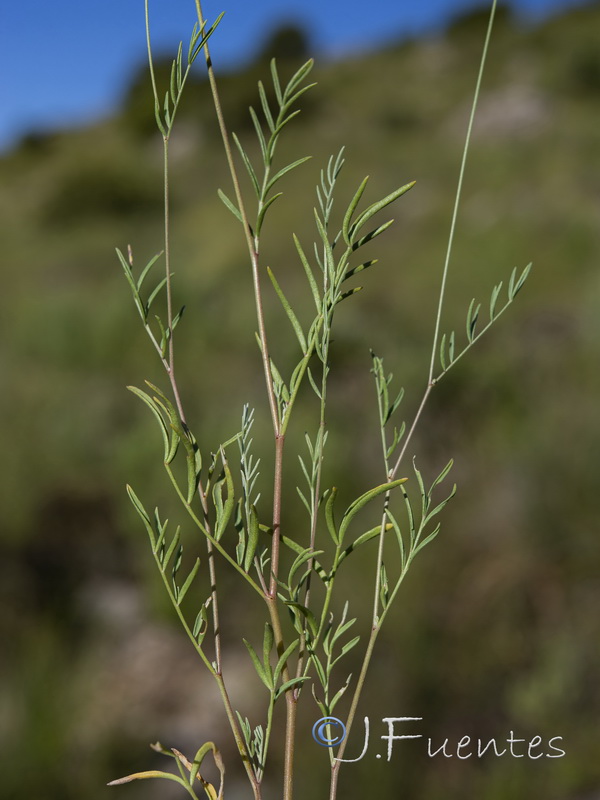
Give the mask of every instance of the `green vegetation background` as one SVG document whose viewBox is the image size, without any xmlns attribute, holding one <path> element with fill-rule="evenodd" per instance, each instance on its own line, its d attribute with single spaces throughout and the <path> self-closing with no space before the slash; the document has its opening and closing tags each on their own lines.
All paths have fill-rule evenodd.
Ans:
<svg viewBox="0 0 600 800">
<path fill-rule="evenodd" d="M 360 713 L 371 715 L 373 742 L 368 758 L 342 772 L 341 798 L 410 796 L 413 800 L 530 798 L 588 800 L 600 797 L 597 739 L 600 699 L 598 514 L 600 355 L 600 7 L 592 6 L 523 32 L 504 12 L 496 28 L 460 213 L 445 326 L 460 329 L 472 295 L 485 301 L 493 284 L 533 259 L 533 275 L 508 316 L 435 391 L 414 446 L 422 471 L 432 474 L 453 455 L 459 492 L 445 514 L 441 535 L 416 563 L 378 648 Z M 144 536 L 124 494 L 130 481 L 148 505 L 175 510 L 161 470 L 159 441 L 152 419 L 124 385 L 163 381 L 141 327 L 112 247 L 131 245 L 140 266 L 160 248 L 162 222 L 160 142 L 153 128 L 148 81 L 140 72 L 119 114 L 88 129 L 29 137 L 0 161 L 0 232 L 3 261 L 0 307 L 1 414 L 0 667 L 1 798 L 177 798 L 178 787 L 153 783 L 108 790 L 106 781 L 157 763 L 147 744 L 156 739 L 189 753 L 212 737 L 227 755 L 229 800 L 245 796 L 217 696 L 165 604 Z M 365 291 L 341 306 L 334 350 L 327 485 L 343 486 L 349 498 L 382 479 L 369 348 L 380 354 L 407 391 L 403 414 L 410 419 L 424 387 L 437 293 L 461 149 L 484 28 L 478 13 L 457 22 L 446 35 L 315 68 L 318 82 L 285 139 L 281 160 L 311 154 L 314 159 L 291 176 L 267 228 L 265 257 L 290 295 L 306 292 L 290 239 L 291 230 L 310 242 L 314 185 L 329 154 L 347 146 L 338 208 L 368 172 L 370 201 L 413 179 L 418 185 L 394 207 L 395 225 L 373 248 L 381 262 L 364 276 Z M 257 405 L 256 438 L 268 428 L 254 328 L 250 277 L 237 224 L 215 197 L 229 184 L 204 81 L 190 87 L 173 145 L 175 299 L 187 304 L 177 343 L 180 378 L 196 435 L 208 450 L 237 430 L 243 402 Z M 564 736 L 564 759 L 427 757 L 424 741 L 398 743 L 391 763 L 374 759 L 383 716 L 422 716 L 418 729 L 440 746 L 444 739 Z M 231 581 L 224 658 L 238 705 L 257 722 L 261 687 L 241 688 L 254 677 L 239 637 L 254 623 L 254 610 Z M 302 54 L 303 38 L 290 30 L 273 39 L 256 65 L 222 80 L 226 116 L 234 129 L 251 141 L 246 111 L 272 52 Z M 300 797 L 326 797 L 326 758 L 309 737 L 316 707 L 300 719 Z M 291 363 L 294 343 L 272 296 L 266 309 L 279 362 Z M 364 560 L 347 581 L 355 614 L 368 599 Z M 293 489 L 296 464 L 288 451 L 287 525 L 296 524 L 303 512 Z M 310 401 L 293 435 L 314 424 Z M 270 445 L 262 453 L 265 471 L 271 464 Z"/>
</svg>

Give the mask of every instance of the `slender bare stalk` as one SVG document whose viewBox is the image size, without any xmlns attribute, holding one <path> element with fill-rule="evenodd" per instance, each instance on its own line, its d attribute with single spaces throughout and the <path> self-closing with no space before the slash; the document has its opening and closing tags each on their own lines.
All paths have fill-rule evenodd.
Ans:
<svg viewBox="0 0 600 800">
<path fill-rule="evenodd" d="M 438 348 L 438 342 L 448 274 L 462 192 L 464 178 L 472 131 L 479 98 L 480 90 L 489 47 L 497 4 L 497 0 L 493 0 L 476 83 L 464 144 L 458 181 L 445 256 L 431 354 L 427 385 L 417 412 L 391 474 L 392 479 L 396 474 L 420 419 L 432 389 L 435 384 L 434 371 Z"/>
</svg>

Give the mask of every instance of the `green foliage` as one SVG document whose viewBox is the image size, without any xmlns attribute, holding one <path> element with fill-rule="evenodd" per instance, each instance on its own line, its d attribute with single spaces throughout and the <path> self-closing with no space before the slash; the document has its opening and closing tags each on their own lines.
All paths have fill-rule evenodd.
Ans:
<svg viewBox="0 0 600 800">
<path fill-rule="evenodd" d="M 146 3 L 149 63 L 155 102 L 156 124 L 162 136 L 165 189 L 164 277 L 149 291 L 143 286 L 160 256 L 151 259 L 136 278 L 131 254 L 116 250 L 139 315 L 167 376 L 172 398 L 147 381 L 152 394 L 130 386 L 152 413 L 163 439 L 163 465 L 182 505 L 207 546 L 208 571 L 202 571 L 199 556 L 184 570 L 180 527 L 172 535 L 156 508 L 152 519 L 130 486 L 128 494 L 149 536 L 153 554 L 170 599 L 191 642 L 219 687 L 226 714 L 255 799 L 260 800 L 277 700 L 284 699 L 286 712 L 284 800 L 292 800 L 296 709 L 307 681 L 320 714 L 331 715 L 351 686 L 351 703 L 344 713 L 348 731 L 352 725 L 376 641 L 392 603 L 415 556 L 440 533 L 437 518 L 457 490 L 434 503 L 434 492 L 450 472 L 451 460 L 428 487 L 413 458 L 413 478 L 396 477 L 432 388 L 511 304 L 530 272 L 511 273 L 506 304 L 497 310 L 501 283 L 493 289 L 487 326 L 476 332 L 481 306 L 471 302 L 466 321 L 467 345 L 455 356 L 453 335 L 440 341 L 441 375 L 433 376 L 454 225 L 453 220 L 439 299 L 429 380 L 418 411 L 407 433 L 404 425 L 388 430 L 405 392 L 390 395 L 392 375 L 385 372 L 382 359 L 372 352 L 385 480 L 361 492 L 336 520 L 337 488 L 322 490 L 333 325 L 337 306 L 363 288 L 344 284 L 378 262 L 374 257 L 362 261 L 362 249 L 380 237 L 394 222 L 379 216 L 415 186 L 412 180 L 365 205 L 368 177 L 363 179 L 337 216 L 338 179 L 344 165 L 344 148 L 329 158 L 320 173 L 314 219 L 316 230 L 312 253 L 295 234 L 292 239 L 316 310 L 307 326 L 271 268 L 260 263 L 267 212 L 282 195 L 280 184 L 309 159 L 306 155 L 276 167 L 275 158 L 281 136 L 300 111 L 295 107 L 314 83 L 306 83 L 314 62 L 308 60 L 283 84 L 275 60 L 271 61 L 272 100 L 262 82 L 258 81 L 259 111 L 249 108 L 260 155 L 260 168 L 240 138 L 227 129 L 207 47 L 205 52 L 210 84 L 235 193 L 232 198 L 219 189 L 220 198 L 242 227 L 252 274 L 258 327 L 257 336 L 273 426 L 275 457 L 271 514 L 266 525 L 255 494 L 259 462 L 252 453 L 254 412 L 244 404 L 240 432 L 205 455 L 187 420 L 175 371 L 174 331 L 183 311 L 173 314 L 169 199 L 170 137 L 190 68 L 221 19 L 208 28 L 197 0 L 198 17 L 184 61 L 182 44 L 172 65 L 168 90 L 161 99 L 155 79 Z M 268 697 L 263 720 L 254 727 L 229 698 L 222 655 L 219 604 L 223 594 L 220 573 L 223 558 L 236 572 L 240 587 L 250 586 L 265 604 L 262 648 L 256 648 L 250 638 L 242 638 L 252 666 Z M 358 679 L 340 672 L 340 663 L 361 643 L 361 634 L 350 635 L 359 617 L 350 618 L 347 598 L 336 623 L 340 574 L 351 556 L 372 539 L 378 544 L 373 568 L 373 612 L 366 618 L 369 634 Z M 303 437 L 309 454 L 297 454 L 305 485 L 296 489 L 308 515 L 308 526 L 287 527 L 283 512 L 284 454 L 287 433 L 305 377 L 318 402 L 317 430 Z M 279 369 L 273 360 L 263 302 L 265 272 L 284 312 L 300 351 L 296 365 Z M 216 789 L 199 776 L 201 760 L 211 749 L 223 776 L 216 748 L 210 743 L 199 750 L 193 764 L 173 749 L 180 776 L 157 772 L 136 773 L 116 783 L 154 776 L 176 781 L 194 798 L 194 779 L 198 777 L 208 798 L 217 799 Z M 331 798 L 335 798 L 344 742 L 335 757 L 330 750 Z M 238 481 L 230 468 L 226 449 L 237 441 L 240 459 Z M 238 178 L 238 162 L 248 177 L 252 200 L 247 203 Z M 366 530 L 357 524 L 377 507 L 381 523 Z M 494 3 L 473 104 L 474 113 L 495 7 Z M 456 216 L 470 134 L 469 126 L 456 200 Z M 408 491 L 411 482 L 420 498 L 418 513 Z M 151 328 L 150 311 L 154 303 L 163 307 Z M 194 598 L 192 615 L 182 607 L 185 597 Z M 395 556 L 388 555 L 390 537 L 396 540 Z M 399 495 L 405 522 L 394 505 Z M 402 447 L 393 467 L 390 461 L 402 441 Z"/>
<path fill-rule="evenodd" d="M 372 758 L 342 770 L 341 794 L 350 800 L 369 793 L 375 780 L 380 796 L 454 800 L 467 796 L 572 797 L 599 782 L 592 748 L 599 704 L 588 691 L 597 659 L 598 622 L 568 609 L 598 605 L 595 559 L 598 363 L 597 211 L 593 168 L 599 150 L 594 93 L 576 82 L 576 62 L 594 47 L 600 7 L 588 5 L 526 26 L 496 27 L 471 154 L 441 333 L 456 330 L 456 352 L 465 344 L 465 317 L 472 296 L 482 303 L 476 332 L 488 321 L 490 289 L 505 277 L 497 306 L 502 307 L 512 266 L 535 251 L 536 269 L 507 319 L 436 386 L 405 459 L 408 492 L 418 517 L 419 496 L 409 458 L 414 454 L 427 486 L 452 454 L 460 493 L 440 517 L 444 528 L 405 582 L 379 638 L 361 710 L 412 708 L 425 716 L 430 734 L 441 742 L 468 713 L 471 730 L 495 736 L 510 722 L 546 736 L 564 732 L 569 754 L 543 770 L 512 770 L 505 758 L 483 772 L 472 758 L 462 763 L 456 782 L 447 783 L 446 759 L 429 761 L 425 777 L 417 759 L 374 775 Z M 2 439 L 7 454 L 2 485 L 2 678 L 4 794 L 57 800 L 98 799 L 108 778 L 145 768 L 168 769 L 144 749 L 145 731 L 170 729 L 169 743 L 194 753 L 184 737 L 194 724 L 204 736 L 215 710 L 189 676 L 194 650 L 172 630 L 178 623 L 123 486 L 129 480 L 151 514 L 156 504 L 185 543 L 183 571 L 199 554 L 202 566 L 183 604 L 191 621 L 208 562 L 161 469 L 162 440 L 154 419 L 123 386 L 131 382 L 151 395 L 145 376 L 169 395 L 119 271 L 106 246 L 134 244 L 136 275 L 161 248 L 161 169 L 151 87 L 146 68 L 147 95 L 139 99 L 152 130 L 152 142 L 131 134 L 129 107 L 83 127 L 30 136 L 0 158 L 4 270 Z M 263 269 L 270 265 L 305 331 L 316 307 L 289 232 L 294 231 L 312 260 L 312 186 L 342 139 L 347 160 L 338 183 L 334 223 L 366 173 L 374 199 L 389 193 L 395 181 L 416 178 L 418 184 L 398 206 L 395 225 L 371 245 L 378 267 L 353 278 L 368 277 L 361 296 L 339 308 L 331 350 L 324 488 L 337 484 L 336 514 L 385 475 L 374 475 L 378 410 L 368 370 L 370 344 L 396 378 L 388 390 L 392 401 L 404 384 L 406 397 L 386 428 L 389 444 L 404 418 L 410 426 L 431 322 L 429 297 L 448 219 L 448 196 L 483 26 L 472 33 L 408 42 L 315 65 L 311 76 L 320 85 L 303 96 L 300 113 L 280 139 L 278 166 L 310 153 L 314 159 L 280 182 L 285 192 L 266 219 Z M 216 444 L 233 434 L 244 399 L 256 408 L 253 451 L 261 457 L 259 524 L 270 528 L 271 454 L 264 444 L 263 388 L 253 376 L 256 356 L 235 222 L 215 195 L 224 182 L 208 82 L 197 58 L 180 103 L 173 135 L 172 234 L 175 309 L 187 303 L 176 344 L 178 377 L 208 469 Z M 125 184 L 145 187 L 140 211 L 79 214 L 79 203 L 51 226 L 53 207 L 66 176 L 84 175 L 91 160 L 102 176 L 120 174 Z M 339 665 L 338 686 L 350 671 L 356 680 L 365 643 L 366 569 L 377 550 L 376 499 L 353 523 L 346 540 L 375 531 L 342 566 L 340 593 L 331 608 L 338 622 L 347 588 L 361 643 Z M 248 105 L 260 110 L 257 79 L 270 91 L 269 63 L 218 74 L 225 117 L 257 165 L 261 165 Z M 319 431 L 305 381 L 287 443 L 284 533 L 294 535 L 309 519 L 295 489 L 307 486 L 295 453 L 312 463 L 302 433 Z M 242 634 L 260 650 L 262 627 L 242 590 L 224 593 L 221 611 L 231 661 L 253 673 Z M 272 355 L 285 377 L 299 346 L 264 271 L 267 322 L 274 335 Z M 310 687 L 306 685 L 298 731 L 299 760 L 308 765 L 317 750 L 310 736 Z M 328 765 L 325 759 L 297 777 L 300 796 L 325 782 Z M 238 780 L 233 739 L 214 731 L 227 764 L 229 791 Z M 256 677 L 256 691 L 239 705 L 255 726 L 264 721 L 257 705 L 268 696 Z M 132 799 L 181 787 L 135 781 L 120 792 Z M 330 569 L 333 546 L 322 517 L 319 509 L 319 563 Z M 396 534 L 387 530 L 386 566 L 391 583 L 398 565 Z M 160 95 L 168 88 L 172 59 L 156 69 Z M 237 442 L 225 454 L 240 494 Z M 392 510 L 408 537 L 402 494 L 398 488 Z M 277 715 L 269 771 L 280 762 Z M 296 555 L 284 544 L 284 579 Z M 174 680 L 157 693 L 154 680 L 164 673 Z M 260 543 L 268 554 L 272 534 L 260 527 Z M 296 70 L 277 58 L 283 82 Z M 94 201 L 94 193 L 83 184 L 79 199 Z M 320 384 L 320 362 L 313 357 L 310 369 Z M 228 529 L 233 554 L 236 508 Z M 142 647 L 149 635 L 163 647 Z M 162 313 L 158 296 L 149 313 Z M 225 568 L 223 588 L 234 573 Z M 337 706 L 344 713 L 348 691 Z"/>
</svg>

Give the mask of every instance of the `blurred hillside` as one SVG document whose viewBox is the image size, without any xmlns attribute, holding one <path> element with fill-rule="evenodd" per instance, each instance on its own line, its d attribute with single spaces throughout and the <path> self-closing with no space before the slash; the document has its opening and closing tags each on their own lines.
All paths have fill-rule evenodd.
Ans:
<svg viewBox="0 0 600 800">
<path fill-rule="evenodd" d="M 458 495 L 446 511 L 441 536 L 416 562 L 378 649 L 360 714 L 424 717 L 423 732 L 441 744 L 444 738 L 564 737 L 563 759 L 429 759 L 423 746 L 408 742 L 391 764 L 365 760 L 342 771 L 341 796 L 347 798 L 599 800 L 600 790 L 596 737 L 600 705 L 598 493 L 600 370 L 600 6 L 591 6 L 524 32 L 502 13 L 495 31 L 468 168 L 443 328 L 460 330 L 472 295 L 486 302 L 493 285 L 533 260 L 535 269 L 517 302 L 485 340 L 437 387 L 413 445 L 421 470 L 432 476 L 453 456 Z M 161 139 L 154 131 L 148 79 L 139 73 L 121 113 L 88 129 L 29 137 L 0 161 L 0 236 L 3 243 L 3 289 L 0 293 L 1 443 L 0 635 L 4 644 L 0 670 L 1 798 L 39 797 L 48 800 L 179 797 L 167 784 L 105 789 L 106 781 L 156 763 L 146 744 L 157 739 L 188 752 L 210 737 L 230 756 L 231 746 L 219 702 L 165 603 L 144 536 L 123 491 L 129 481 L 148 504 L 177 512 L 161 466 L 161 450 L 152 418 L 124 386 L 165 382 L 138 319 L 113 248 L 131 246 L 139 267 L 162 247 Z M 263 264 L 273 265 L 287 294 L 309 301 L 290 232 L 311 243 L 314 186 L 330 155 L 347 146 L 337 205 L 342 210 L 365 174 L 371 175 L 366 200 L 373 201 L 412 179 L 418 185 L 392 209 L 397 224 L 371 246 L 380 263 L 364 275 L 364 291 L 340 307 L 332 363 L 328 485 L 340 485 L 348 500 L 382 479 L 369 347 L 377 352 L 407 391 L 403 416 L 411 420 L 424 389 L 437 295 L 460 157 L 486 19 L 476 13 L 457 22 L 443 38 L 407 43 L 357 59 L 315 66 L 317 83 L 281 143 L 281 164 L 310 153 L 313 159 L 288 177 L 266 228 Z M 196 435 L 208 451 L 237 431 L 243 402 L 257 407 L 256 440 L 269 433 L 248 267 L 238 225 L 216 198 L 217 187 L 230 188 L 206 84 L 199 76 L 189 88 L 173 141 L 173 248 L 177 303 L 187 305 L 177 338 L 179 378 Z M 221 80 L 226 117 L 256 157 L 246 106 L 257 103 L 256 80 L 268 78 L 268 58 L 276 51 L 286 75 L 306 52 L 302 33 L 290 29 L 271 40 L 257 64 Z M 251 667 L 237 645 L 255 610 L 235 598 L 223 614 L 236 627 L 225 640 L 232 685 L 246 714 L 256 710 L 238 690 Z M 299 757 L 312 766 L 297 796 L 325 797 L 326 758 L 313 751 L 311 708 L 300 722 L 306 738 Z M 285 502 L 288 525 L 303 512 L 293 489 L 294 443 L 317 424 L 309 396 L 290 436 L 287 471 L 292 489 Z M 278 365 L 293 364 L 294 343 L 274 297 L 268 296 L 267 313 Z M 228 768 L 230 800 L 239 798 L 233 755 Z M 358 580 L 351 588 L 358 606 L 368 595 Z M 272 459 L 269 442 L 260 453 L 267 473 Z"/>
</svg>

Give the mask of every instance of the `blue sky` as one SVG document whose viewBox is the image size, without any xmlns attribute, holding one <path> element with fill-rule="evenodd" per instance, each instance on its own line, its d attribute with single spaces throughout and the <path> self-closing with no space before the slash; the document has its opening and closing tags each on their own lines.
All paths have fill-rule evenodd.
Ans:
<svg viewBox="0 0 600 800">
<path fill-rule="evenodd" d="M 55 129 L 84 123 L 109 113 L 117 106 L 134 68 L 144 59 L 144 0 L 2 0 L 0 15 L 0 150 L 5 150 L 23 134 L 33 130 Z M 212 45 L 215 65 L 229 68 L 254 56 L 271 29 L 284 22 L 299 22 L 310 34 L 315 55 L 326 59 L 372 48 L 399 37 L 421 34 L 439 29 L 461 10 L 483 5 L 479 0 L 307 0 L 204 0 L 204 10 L 209 20 L 225 9 L 227 14 Z M 194 0 L 150 0 L 156 50 L 171 51 L 181 39 L 187 40 L 195 18 Z M 582 0 L 510 0 L 510 4 L 527 23 L 565 8 L 582 4 Z"/>
</svg>

